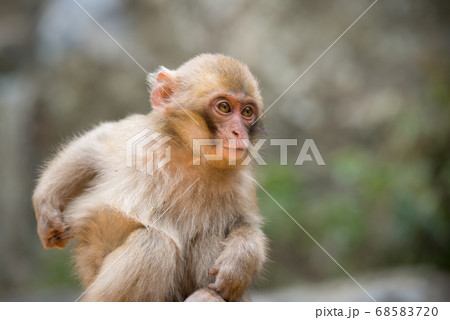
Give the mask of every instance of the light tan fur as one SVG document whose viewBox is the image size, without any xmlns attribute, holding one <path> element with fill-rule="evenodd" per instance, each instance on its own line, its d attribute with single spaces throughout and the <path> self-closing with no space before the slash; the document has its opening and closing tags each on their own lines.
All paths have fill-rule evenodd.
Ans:
<svg viewBox="0 0 450 320">
<path fill-rule="evenodd" d="M 64 247 L 72 237 L 77 243 L 74 252 L 76 266 L 84 286 L 88 289 L 82 299 L 88 301 L 183 301 L 190 296 L 189 300 L 236 301 L 247 299 L 245 291 L 262 267 L 266 253 L 266 239 L 260 229 L 262 221 L 259 212 L 251 167 L 230 167 L 216 166 L 205 163 L 200 166 L 192 166 L 192 153 L 189 149 L 191 138 L 209 137 L 206 123 L 201 113 L 206 96 L 218 89 L 252 96 L 263 105 L 256 82 L 246 66 L 231 58 L 219 55 L 200 55 L 173 72 L 176 77 L 170 89 L 171 96 L 199 122 L 197 126 L 173 100 L 167 100 L 168 115 L 155 112 L 145 115 L 134 115 L 117 122 L 105 123 L 73 141 L 63 148 L 45 169 L 34 192 L 33 201 L 38 222 L 38 232 L 45 247 Z M 126 141 L 143 129 L 150 129 L 172 137 L 168 143 L 172 150 L 171 161 L 151 175 L 126 166 Z"/>
</svg>

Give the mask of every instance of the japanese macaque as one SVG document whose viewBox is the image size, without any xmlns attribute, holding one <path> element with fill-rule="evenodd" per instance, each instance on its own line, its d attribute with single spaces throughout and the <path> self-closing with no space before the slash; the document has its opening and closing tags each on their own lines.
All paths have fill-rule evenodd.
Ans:
<svg viewBox="0 0 450 320">
<path fill-rule="evenodd" d="M 48 163 L 39 180 L 33 196 L 33 203 L 38 224 L 38 234 L 45 248 L 64 248 L 72 238 L 75 242 L 74 259 L 81 281 L 86 289 L 82 296 L 83 301 L 242 301 L 248 299 L 247 289 L 256 275 L 261 271 L 266 255 L 266 239 L 261 229 L 262 219 L 259 213 L 251 165 L 241 165 L 248 152 L 246 141 L 255 142 L 261 129 L 260 121 L 254 122 L 262 112 L 262 100 L 257 83 L 246 65 L 230 57 L 203 53 L 173 71 L 161 67 L 157 73 L 148 76 L 153 111 L 146 115 L 132 115 L 120 121 L 104 123 L 69 143 Z M 213 143 L 201 146 L 195 153 L 195 139 L 205 139 Z M 166 156 L 169 148 L 170 161 L 162 165 L 152 165 Z M 220 146 L 224 148 L 221 157 L 212 157 Z M 144 137 L 147 131 L 153 133 Z"/>
</svg>

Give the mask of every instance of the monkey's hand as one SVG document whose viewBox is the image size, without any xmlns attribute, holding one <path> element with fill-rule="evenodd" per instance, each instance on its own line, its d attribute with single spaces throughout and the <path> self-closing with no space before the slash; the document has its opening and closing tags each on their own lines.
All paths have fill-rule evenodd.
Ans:
<svg viewBox="0 0 450 320">
<path fill-rule="evenodd" d="M 34 201 L 35 210 L 38 223 L 37 229 L 39 237 L 44 248 L 54 248 L 63 249 L 67 244 L 71 238 L 71 229 L 65 222 L 59 205 L 52 205 L 45 201 Z"/>
<path fill-rule="evenodd" d="M 210 274 L 216 276 L 215 282 L 210 284 L 208 287 L 218 293 L 225 301 L 236 301 L 243 296 L 245 291 L 252 281 L 254 272 L 254 268 L 240 259 L 232 255 L 228 255 L 226 251 L 219 256 L 214 265 L 210 270 Z"/>
</svg>

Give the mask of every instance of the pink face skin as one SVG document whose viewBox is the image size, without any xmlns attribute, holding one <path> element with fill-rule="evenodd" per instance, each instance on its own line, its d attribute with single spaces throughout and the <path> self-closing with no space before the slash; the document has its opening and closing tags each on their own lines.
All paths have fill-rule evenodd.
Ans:
<svg viewBox="0 0 450 320">
<path fill-rule="evenodd" d="M 243 95 L 238 95 L 228 92 L 216 94 L 210 99 L 209 108 L 209 117 L 215 130 L 216 138 L 223 139 L 223 156 L 225 160 L 235 160 L 240 159 L 246 154 L 246 148 L 243 139 L 250 140 L 249 133 L 252 124 L 257 118 L 257 104 L 254 98 Z"/>
</svg>

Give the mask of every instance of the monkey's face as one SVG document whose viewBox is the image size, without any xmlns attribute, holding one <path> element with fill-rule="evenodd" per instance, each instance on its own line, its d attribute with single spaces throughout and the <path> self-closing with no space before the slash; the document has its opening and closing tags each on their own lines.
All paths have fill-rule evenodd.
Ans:
<svg viewBox="0 0 450 320">
<path fill-rule="evenodd" d="M 226 56 L 205 54 L 192 59 L 174 71 L 163 68 L 156 74 L 152 91 L 151 100 L 154 111 L 164 115 L 167 131 L 174 132 L 175 139 L 192 148 L 195 157 L 201 155 L 202 161 L 206 160 L 211 164 L 219 167 L 238 166 L 248 153 L 248 148 L 250 144 L 254 145 L 262 127 L 260 121 L 256 121 L 261 113 L 263 101 L 256 80 L 245 65 L 234 59 Z"/>
<path fill-rule="evenodd" d="M 258 118 L 258 107 L 257 102 L 253 97 L 240 93 L 236 93 L 224 91 L 212 93 L 205 108 L 205 120 L 212 139 L 217 143 L 205 151 L 212 152 L 216 154 L 221 153 L 222 157 L 218 156 L 216 161 L 226 164 L 233 164 L 237 163 L 247 155 L 247 148 L 246 144 L 254 138 L 253 122 Z"/>
</svg>

